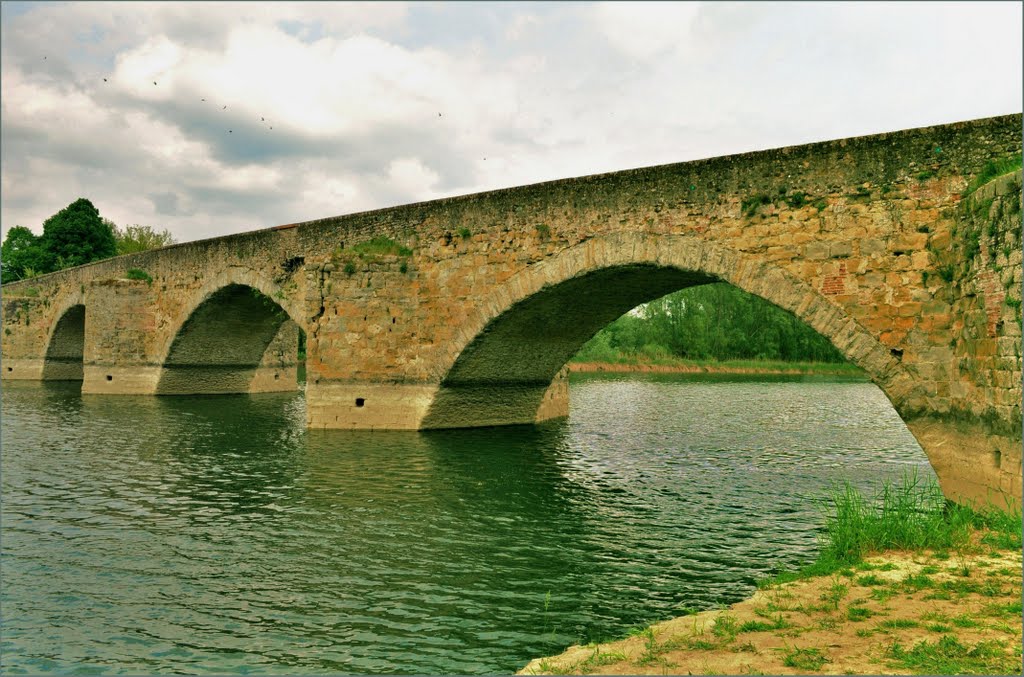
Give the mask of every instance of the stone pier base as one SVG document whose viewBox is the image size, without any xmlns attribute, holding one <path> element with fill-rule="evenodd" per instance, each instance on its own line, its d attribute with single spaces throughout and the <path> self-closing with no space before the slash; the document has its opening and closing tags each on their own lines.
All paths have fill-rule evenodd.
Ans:
<svg viewBox="0 0 1024 677">
<path fill-rule="evenodd" d="M 991 506 L 1003 509 L 1010 507 L 1020 509 L 1022 496 L 1022 445 L 1020 437 L 993 434 L 982 425 L 959 422 L 948 422 L 931 418 L 921 418 L 906 422 L 909 428 L 927 455 L 946 497 L 959 503 L 980 507 Z"/>
<path fill-rule="evenodd" d="M 437 386 L 418 384 L 333 383 L 332 382 L 307 382 L 306 391 L 308 427 L 315 428 L 355 429 L 370 430 L 417 430 L 437 390 Z"/>
</svg>

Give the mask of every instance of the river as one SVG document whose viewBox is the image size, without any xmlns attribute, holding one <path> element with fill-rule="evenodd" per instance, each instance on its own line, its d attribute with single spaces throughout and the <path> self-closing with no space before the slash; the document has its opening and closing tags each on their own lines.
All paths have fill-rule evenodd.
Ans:
<svg viewBox="0 0 1024 677">
<path fill-rule="evenodd" d="M 823 517 L 819 499 L 832 483 L 844 479 L 868 489 L 910 470 L 932 479 L 927 459 L 882 393 L 873 384 L 836 378 L 697 375 L 572 375 L 570 418 L 536 427 L 405 433 L 306 431 L 304 396 L 134 397 L 81 396 L 75 383 L 5 383 L 2 395 L 0 649 L 2 672 L 159 673 L 512 673 L 535 657 L 557 653 L 570 644 L 619 637 L 636 625 L 746 598 L 761 575 L 813 558 Z"/>
</svg>

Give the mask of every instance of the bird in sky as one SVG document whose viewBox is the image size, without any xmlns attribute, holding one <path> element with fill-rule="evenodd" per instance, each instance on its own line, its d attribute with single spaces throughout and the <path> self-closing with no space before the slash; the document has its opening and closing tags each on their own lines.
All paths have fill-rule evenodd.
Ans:
<svg viewBox="0 0 1024 677">
<path fill-rule="evenodd" d="M 153 83 L 155 87 L 157 84 L 157 82 L 155 81 Z"/>
<path fill-rule="evenodd" d="M 204 98 L 202 98 L 201 101 L 204 102 L 207 100 Z"/>
<path fill-rule="evenodd" d="M 103 78 L 103 81 L 106 82 L 109 80 L 107 78 Z"/>
<path fill-rule="evenodd" d="M 261 117 L 261 121 L 265 121 L 265 118 L 263 117 Z"/>
<path fill-rule="evenodd" d="M 226 105 L 222 107 L 222 110 L 226 109 L 227 107 Z"/>
<path fill-rule="evenodd" d="M 232 130 L 229 130 L 229 133 L 232 133 Z"/>
</svg>

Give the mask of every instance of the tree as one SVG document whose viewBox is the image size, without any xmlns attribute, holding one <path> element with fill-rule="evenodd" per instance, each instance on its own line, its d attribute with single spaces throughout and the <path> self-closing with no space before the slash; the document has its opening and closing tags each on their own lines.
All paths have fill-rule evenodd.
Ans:
<svg viewBox="0 0 1024 677">
<path fill-rule="evenodd" d="M 48 271 L 50 257 L 41 244 L 41 238 L 37 237 L 30 229 L 20 226 L 15 226 L 9 230 L 0 250 L 0 259 L 2 263 L 0 270 L 0 284 L 18 280 Z"/>
<path fill-rule="evenodd" d="M 149 226 L 134 225 L 125 227 L 123 230 L 104 218 L 105 223 L 109 225 L 114 233 L 117 255 L 139 252 L 174 244 L 175 240 L 168 230 L 157 231 Z"/>
<path fill-rule="evenodd" d="M 116 252 L 116 245 L 112 228 L 100 218 L 98 210 L 88 199 L 80 198 L 56 214 L 47 219 L 43 225 L 42 245 L 53 258 L 51 269 L 46 272 L 79 265 L 114 256 Z"/>
</svg>

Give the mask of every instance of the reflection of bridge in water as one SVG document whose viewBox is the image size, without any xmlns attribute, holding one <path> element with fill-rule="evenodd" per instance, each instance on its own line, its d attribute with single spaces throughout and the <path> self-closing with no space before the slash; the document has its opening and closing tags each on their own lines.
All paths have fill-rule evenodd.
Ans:
<svg viewBox="0 0 1024 677">
<path fill-rule="evenodd" d="M 824 336 L 880 386 L 926 450 L 948 495 L 999 501 L 1001 492 L 1019 500 L 1021 490 L 1020 233 L 1020 172 L 1014 172 L 972 189 L 987 164 L 1020 153 L 1021 115 L 982 120 L 560 181 L 410 205 L 199 241 L 121 257 L 4 286 L 4 379 L 82 379 L 86 394 L 175 394 L 270 391 L 294 388 L 298 330 L 306 331 L 308 424 L 313 428 L 412 429 L 528 423 L 567 413 L 564 364 L 592 334 L 632 307 L 680 288 L 716 281 L 730 282 L 795 314 Z M 153 282 L 124 279 L 131 267 L 147 271 Z"/>
</svg>

